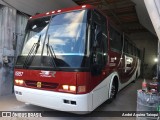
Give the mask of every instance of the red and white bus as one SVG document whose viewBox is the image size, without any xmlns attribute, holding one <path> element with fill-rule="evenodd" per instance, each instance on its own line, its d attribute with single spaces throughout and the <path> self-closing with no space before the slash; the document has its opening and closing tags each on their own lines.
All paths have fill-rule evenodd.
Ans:
<svg viewBox="0 0 160 120">
<path fill-rule="evenodd" d="M 14 76 L 14 82 L 15 84 L 14 89 L 17 100 L 35 105 L 53 109 L 63 111 L 73 112 L 76 111 L 84 111 L 88 112 L 92 111 L 108 99 L 112 100 L 116 95 L 118 91 L 137 78 L 140 74 L 140 65 L 139 52 L 134 43 L 130 41 L 112 25 L 108 17 L 104 16 L 101 12 L 92 6 L 88 5 L 84 5 L 71 8 L 53 11 L 42 14 L 35 15 L 29 19 L 26 30 L 23 47 L 21 53 L 18 57 L 15 67 Z"/>
</svg>

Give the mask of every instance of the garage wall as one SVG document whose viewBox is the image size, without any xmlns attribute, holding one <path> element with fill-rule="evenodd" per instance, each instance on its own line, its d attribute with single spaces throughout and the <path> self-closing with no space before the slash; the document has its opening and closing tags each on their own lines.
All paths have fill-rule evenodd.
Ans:
<svg viewBox="0 0 160 120">
<path fill-rule="evenodd" d="M 1 57 L 0 65 L 1 63 L 0 72 L 0 95 L 8 94 L 12 92 L 13 76 L 13 74 L 14 52 L 12 44 L 13 34 L 15 31 L 16 22 L 15 24 L 16 18 L 16 10 L 11 8 L 5 7 L 1 7 L 0 12 L 1 10 L 0 15 L 1 13 L 0 18 L 1 19 L 0 22 L 1 26 L 0 27 L 0 42 L 1 40 L 0 49 L 0 59 Z"/>
<path fill-rule="evenodd" d="M 4 95 L 12 93 L 13 87 L 13 70 L 14 62 L 15 56 L 14 58 L 15 53 L 14 46 L 13 46 L 15 42 L 14 37 L 17 32 L 24 32 L 24 30 L 23 30 L 27 20 L 25 17 L 25 22 L 20 21 L 24 19 L 22 15 L 19 15 L 15 9 L 3 6 L 1 6 L 0 9 L 0 95 Z M 17 41 L 18 44 L 21 44 L 21 42 L 19 38 Z M 18 26 L 20 27 L 15 27 Z M 24 27 L 21 27 L 22 26 Z M 18 51 L 17 52 L 18 54 Z"/>
<path fill-rule="evenodd" d="M 14 39 L 16 47 L 15 57 L 17 57 L 17 56 L 20 52 L 22 48 L 23 40 L 25 32 L 25 28 L 29 17 L 25 16 L 22 14 L 18 12 L 16 18 L 16 32 L 14 36 Z"/>
<path fill-rule="evenodd" d="M 150 80 L 153 76 L 153 66 L 157 63 L 153 60 L 156 58 L 157 58 L 157 52 L 158 42 L 158 38 L 156 37 L 152 34 L 148 32 L 143 32 L 145 33 L 140 33 L 132 34 L 130 35 L 130 39 L 134 41 L 139 49 L 141 50 L 141 55 L 142 57 L 143 49 L 145 49 L 144 59 L 144 63 L 141 63 L 144 65 L 141 67 L 144 67 L 144 78 L 150 78 Z"/>
</svg>

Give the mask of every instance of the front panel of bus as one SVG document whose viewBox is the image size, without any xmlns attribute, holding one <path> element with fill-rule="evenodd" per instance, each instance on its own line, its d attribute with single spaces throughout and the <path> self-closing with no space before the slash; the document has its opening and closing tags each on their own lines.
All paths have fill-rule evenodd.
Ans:
<svg viewBox="0 0 160 120">
<path fill-rule="evenodd" d="M 15 68 L 15 91 L 17 99 L 21 101 L 59 110 L 71 109 L 72 110 L 92 110 L 104 101 L 104 100 L 98 102 L 92 107 L 94 103 L 92 100 L 92 95 L 91 91 L 97 86 L 108 76 L 109 72 L 107 68 L 108 54 L 107 56 L 108 44 L 107 19 L 101 14 L 95 10 L 84 9 L 82 10 L 78 10 L 57 14 L 51 16 L 47 16 L 35 19 L 30 19 L 27 25 L 25 38 L 24 43 L 21 54 L 18 56 Z M 66 106 L 61 108 L 57 108 L 56 102 L 60 104 L 62 103 L 60 102 L 70 104 L 78 106 L 69 106 L 71 107 Z M 43 103 L 48 99 L 52 99 L 49 101 L 56 101 L 51 103 Z M 56 96 L 58 97 L 50 97 L 47 95 Z M 105 95 L 105 100 L 109 96 Z M 47 98 L 42 97 L 46 96 Z M 49 107 L 46 105 L 50 105 Z"/>
<path fill-rule="evenodd" d="M 81 93 L 86 92 L 86 79 L 89 79 L 88 73 L 89 71 L 89 59 L 88 36 L 89 19 L 91 14 L 89 10 L 78 10 L 74 11 L 41 18 L 29 20 L 26 30 L 25 40 L 21 54 L 18 57 L 15 68 L 15 79 L 19 80 L 23 80 L 24 84 L 21 86 L 27 87 L 50 90 L 56 91 L 63 92 L 77 93 L 76 84 L 77 84 L 76 79 L 82 79 L 80 87 L 82 86 L 83 91 Z M 38 87 L 37 82 L 41 82 L 41 86 Z M 15 81 L 15 85 L 21 85 L 17 82 Z M 51 86 L 55 86 L 52 90 Z M 71 90 L 69 89 L 71 85 Z"/>
<path fill-rule="evenodd" d="M 70 12 L 41 18 L 29 20 L 26 30 L 26 33 L 23 48 L 21 53 L 18 57 L 15 68 L 15 78 L 17 82 L 15 80 L 15 85 L 18 85 L 25 87 L 50 90 L 62 92 L 79 93 L 86 93 L 90 91 L 103 79 L 101 75 L 102 69 L 104 70 L 107 63 L 107 19 L 98 12 L 94 10 L 79 10 Z M 23 80 L 23 85 L 19 85 L 18 80 Z M 52 86 L 57 86 L 52 89 L 46 87 L 48 86 Z M 70 86 L 75 88 L 75 90 L 70 90 Z M 38 86 L 38 83 L 41 83 L 41 86 Z M 89 80 L 94 79 L 91 81 Z M 23 75 L 20 74 L 23 73 Z"/>
</svg>

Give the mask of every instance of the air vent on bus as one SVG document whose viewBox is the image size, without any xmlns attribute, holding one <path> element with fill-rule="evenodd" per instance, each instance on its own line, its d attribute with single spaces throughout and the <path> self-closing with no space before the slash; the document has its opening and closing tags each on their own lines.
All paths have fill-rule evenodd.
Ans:
<svg viewBox="0 0 160 120">
<path fill-rule="evenodd" d="M 76 105 L 77 104 L 76 101 L 73 101 L 64 99 L 63 102 L 66 104 Z"/>
<path fill-rule="evenodd" d="M 37 81 L 26 80 L 25 83 L 27 87 L 34 87 L 48 89 L 56 89 L 58 87 L 58 83 L 53 83 L 45 82 L 41 82 L 40 81 L 41 85 L 40 87 L 37 87 Z"/>
</svg>

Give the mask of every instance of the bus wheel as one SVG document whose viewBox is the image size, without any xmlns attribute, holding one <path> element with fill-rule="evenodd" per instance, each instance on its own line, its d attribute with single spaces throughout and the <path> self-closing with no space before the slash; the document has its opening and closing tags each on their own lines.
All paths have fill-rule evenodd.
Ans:
<svg viewBox="0 0 160 120">
<path fill-rule="evenodd" d="M 116 81 L 114 80 L 112 84 L 110 94 L 109 103 L 110 103 L 116 98 L 117 90 Z"/>
<path fill-rule="evenodd" d="M 116 97 L 116 87 L 115 82 L 113 82 L 111 88 L 110 98 L 113 99 Z"/>
</svg>

